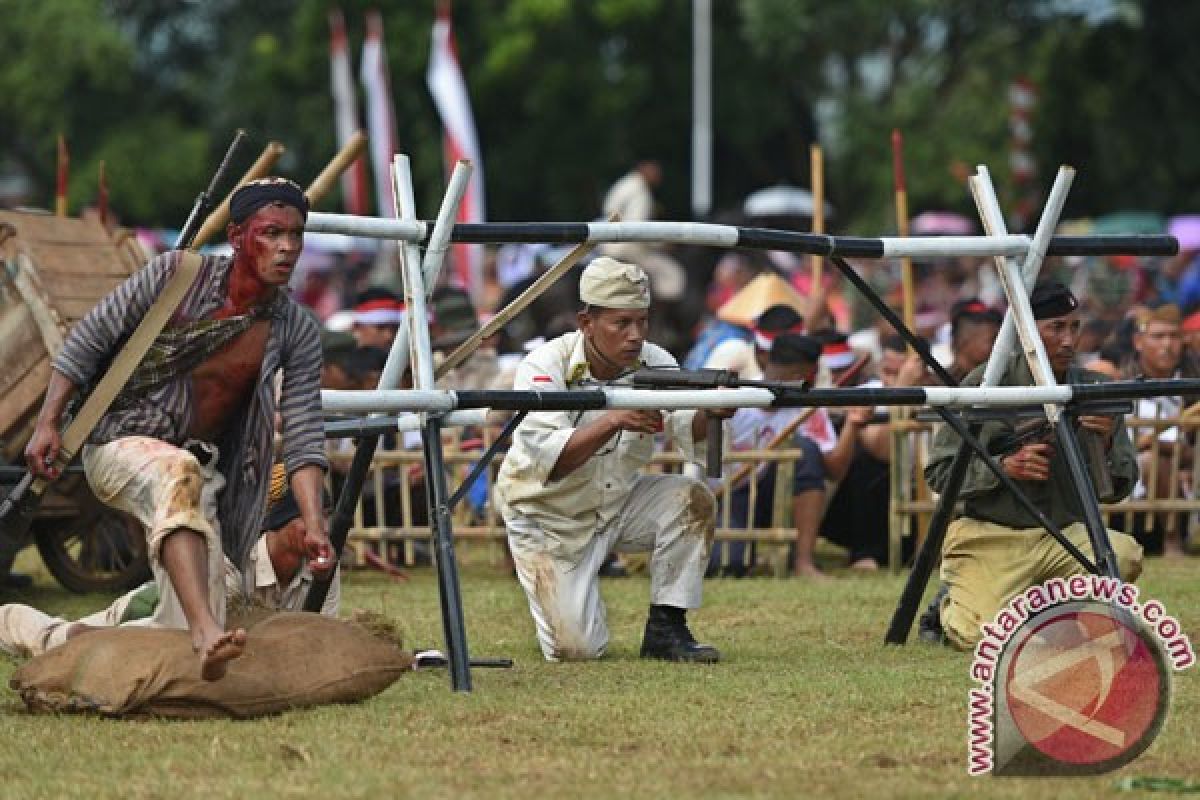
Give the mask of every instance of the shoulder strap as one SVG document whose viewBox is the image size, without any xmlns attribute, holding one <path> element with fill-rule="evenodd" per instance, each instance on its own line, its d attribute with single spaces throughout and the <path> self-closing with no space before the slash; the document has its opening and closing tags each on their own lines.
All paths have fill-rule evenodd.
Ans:
<svg viewBox="0 0 1200 800">
<path fill-rule="evenodd" d="M 203 257 L 185 249 L 181 254 L 178 266 L 121 350 L 62 435 L 62 445 L 58 461 L 61 467 L 69 464 L 133 373 L 192 285 L 201 267 Z"/>
</svg>

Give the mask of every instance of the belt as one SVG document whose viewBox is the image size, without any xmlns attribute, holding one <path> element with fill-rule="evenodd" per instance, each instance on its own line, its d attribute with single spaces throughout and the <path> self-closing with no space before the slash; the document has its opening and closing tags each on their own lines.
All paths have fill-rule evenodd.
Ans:
<svg viewBox="0 0 1200 800">
<path fill-rule="evenodd" d="M 207 468 L 215 465 L 219 455 L 217 446 L 208 442 L 196 440 L 189 440 L 182 445 L 184 449 L 196 457 L 202 467 Z"/>
</svg>

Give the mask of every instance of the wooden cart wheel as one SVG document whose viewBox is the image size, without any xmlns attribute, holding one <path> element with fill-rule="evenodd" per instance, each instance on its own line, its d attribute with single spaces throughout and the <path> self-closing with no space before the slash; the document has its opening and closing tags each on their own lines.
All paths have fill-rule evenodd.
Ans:
<svg viewBox="0 0 1200 800">
<path fill-rule="evenodd" d="M 96 592 L 123 592 L 136 587 L 151 578 L 146 551 L 145 536 L 139 523 L 127 515 L 108 508 L 85 507 L 81 512 L 69 517 L 37 519 L 33 525 L 34 539 L 44 562 L 51 573 L 68 590 L 79 593 Z"/>
</svg>

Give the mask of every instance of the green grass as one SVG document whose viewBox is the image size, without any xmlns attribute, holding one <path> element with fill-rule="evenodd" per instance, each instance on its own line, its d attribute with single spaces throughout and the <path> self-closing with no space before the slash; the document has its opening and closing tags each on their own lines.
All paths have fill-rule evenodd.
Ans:
<svg viewBox="0 0 1200 800">
<path fill-rule="evenodd" d="M 971 779 L 965 772 L 965 697 L 969 685 L 967 656 L 931 646 L 883 647 L 880 640 L 903 582 L 898 577 L 844 575 L 825 585 L 767 578 L 707 583 L 704 608 L 690 616 L 696 634 L 720 647 L 725 661 L 714 667 L 643 662 L 636 657 L 649 589 L 645 576 L 603 582 L 612 636 L 609 655 L 598 663 L 554 665 L 541 661 L 520 587 L 495 568 L 480 564 L 463 572 L 463 595 L 472 655 L 513 657 L 515 670 L 474 670 L 474 693 L 453 693 L 444 669 L 408 675 L 379 696 L 361 705 L 328 707 L 245 722 L 131 722 L 72 716 L 29 716 L 10 690 L 0 702 L 0 796 L 18 798 L 507 797 L 1046 797 L 1137 796 L 1114 788 L 1123 775 L 1200 778 L 1198 687 L 1194 670 L 1176 676 L 1171 713 L 1164 731 L 1148 752 L 1116 774 L 1085 779 Z M 382 611 L 400 622 L 410 642 L 439 647 L 442 635 L 435 578 L 428 570 L 416 570 L 410 583 L 396 584 L 372 574 L 352 573 L 346 583 L 345 605 Z M 1143 597 L 1159 597 L 1192 635 L 1200 638 L 1200 563 L 1153 560 L 1141 582 Z M 100 606 L 107 598 L 69 596 L 40 574 L 33 602 L 56 613 L 77 614 Z M 0 678 L 6 682 L 13 666 L 0 659 Z"/>
</svg>

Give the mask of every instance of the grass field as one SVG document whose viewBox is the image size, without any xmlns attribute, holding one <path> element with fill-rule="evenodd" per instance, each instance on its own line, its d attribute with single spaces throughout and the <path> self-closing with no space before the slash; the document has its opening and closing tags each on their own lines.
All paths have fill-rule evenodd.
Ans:
<svg viewBox="0 0 1200 800">
<path fill-rule="evenodd" d="M 644 576 L 604 582 L 613 637 L 608 657 L 598 663 L 554 665 L 540 659 L 522 594 L 513 580 L 484 564 L 464 570 L 464 601 L 472 655 L 513 657 L 515 670 L 474 670 L 474 693 L 453 693 L 444 669 L 412 674 L 363 705 L 328 707 L 248 722 L 129 722 L 69 716 L 30 716 L 10 690 L 0 702 L 0 796 L 16 798 L 517 797 L 1045 797 L 1143 796 L 1116 788 L 1124 775 L 1200 779 L 1200 691 L 1195 670 L 1176 675 L 1171 713 L 1162 735 L 1142 757 L 1115 774 L 1085 779 L 969 778 L 966 773 L 965 727 L 968 657 L 918 643 L 901 648 L 882 647 L 881 637 L 902 585 L 899 577 L 843 575 L 826 586 L 767 578 L 707 583 L 705 608 L 691 616 L 697 637 L 720 646 L 725 661 L 710 667 L 643 662 L 637 658 L 648 588 Z M 346 583 L 345 606 L 381 611 L 400 622 L 410 643 L 440 647 L 441 629 L 435 577 L 420 569 L 404 584 L 357 572 Z M 1200 563 L 1152 561 L 1141 583 L 1144 597 L 1158 597 L 1194 638 L 1200 635 Z M 108 598 L 70 596 L 41 574 L 32 603 L 68 616 L 96 608 Z M 13 666 L 0 658 L 0 676 L 6 683 Z"/>
</svg>

